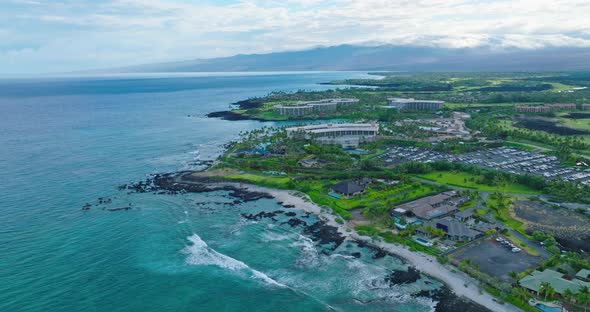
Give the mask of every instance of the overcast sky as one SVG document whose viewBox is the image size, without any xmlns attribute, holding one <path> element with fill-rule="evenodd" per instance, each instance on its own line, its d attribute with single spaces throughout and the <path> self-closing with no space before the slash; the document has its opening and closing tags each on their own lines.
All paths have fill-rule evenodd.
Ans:
<svg viewBox="0 0 590 312">
<path fill-rule="evenodd" d="M 263 53 L 351 43 L 383 43 L 462 47 L 489 46 L 499 49 L 515 47 L 533 49 L 549 46 L 590 47 L 590 0 L 584 0 L 303 0 L 264 1 L 248 0 L 0 0 L 0 73 L 23 73 L 60 72 L 85 69 L 104 68 L 164 61 L 227 56 L 242 53 Z"/>
</svg>

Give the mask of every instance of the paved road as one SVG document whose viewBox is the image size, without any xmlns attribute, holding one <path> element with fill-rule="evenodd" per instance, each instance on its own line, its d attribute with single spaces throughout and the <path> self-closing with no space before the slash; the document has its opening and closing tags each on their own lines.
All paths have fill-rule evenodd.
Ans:
<svg viewBox="0 0 590 312">
<path fill-rule="evenodd" d="M 550 257 L 551 253 L 538 243 L 538 242 L 530 240 L 520 233 L 511 229 L 507 229 L 510 234 L 526 244 L 530 247 L 537 251 L 541 257 L 545 259 Z"/>
</svg>

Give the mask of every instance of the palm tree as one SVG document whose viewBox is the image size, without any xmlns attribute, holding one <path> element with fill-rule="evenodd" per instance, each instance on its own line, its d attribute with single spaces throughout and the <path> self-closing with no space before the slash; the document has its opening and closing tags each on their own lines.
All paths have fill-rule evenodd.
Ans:
<svg viewBox="0 0 590 312">
<path fill-rule="evenodd" d="M 539 289 L 539 295 L 544 295 L 545 301 L 549 298 L 547 297 L 552 297 L 555 293 L 555 289 L 552 287 L 550 283 L 546 282 L 542 282 Z"/>
<path fill-rule="evenodd" d="M 515 282 L 518 278 L 518 273 L 513 271 L 512 271 L 508 273 L 509 277 L 511 277 Z"/>
<path fill-rule="evenodd" d="M 513 288 L 513 293 L 515 297 L 521 300 L 526 302 L 528 300 L 529 296 L 529 294 L 527 290 L 521 287 L 516 287 L 518 288 Z"/>
<path fill-rule="evenodd" d="M 574 293 L 570 290 L 572 289 L 567 288 L 563 293 L 562 295 L 563 297 L 566 301 L 571 302 L 572 298 L 574 297 Z"/>
<path fill-rule="evenodd" d="M 576 301 L 580 304 L 584 306 L 584 311 L 587 311 L 588 304 L 590 304 L 590 290 L 587 285 L 583 287 L 582 288 L 581 287 L 576 296 Z"/>
</svg>

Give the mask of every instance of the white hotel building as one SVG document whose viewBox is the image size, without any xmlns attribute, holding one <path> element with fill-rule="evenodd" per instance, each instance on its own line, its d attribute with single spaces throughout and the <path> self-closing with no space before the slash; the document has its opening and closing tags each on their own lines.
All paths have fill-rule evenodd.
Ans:
<svg viewBox="0 0 590 312">
<path fill-rule="evenodd" d="M 359 102 L 359 99 L 347 98 L 336 98 L 332 99 L 327 99 L 316 101 L 301 101 L 296 103 L 292 105 L 278 105 L 273 107 L 274 111 L 281 115 L 292 116 L 300 116 L 320 113 L 325 112 L 331 112 L 335 111 L 339 108 L 346 106 L 353 105 Z"/>
<path fill-rule="evenodd" d="M 322 143 L 329 144 L 339 144 L 345 147 L 357 146 L 362 142 L 366 142 L 374 140 L 378 134 L 379 128 L 379 124 L 363 124 L 345 123 L 337 124 L 329 123 L 327 124 L 310 125 L 304 126 L 287 128 L 286 130 L 288 137 L 299 137 L 309 139 L 314 139 Z"/>
</svg>

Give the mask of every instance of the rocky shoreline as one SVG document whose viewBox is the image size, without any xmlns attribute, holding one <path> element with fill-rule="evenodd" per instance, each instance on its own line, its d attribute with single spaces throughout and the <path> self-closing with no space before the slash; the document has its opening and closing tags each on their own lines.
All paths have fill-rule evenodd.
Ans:
<svg viewBox="0 0 590 312">
<path fill-rule="evenodd" d="M 265 121 L 264 119 L 260 118 L 253 117 L 247 116 L 231 111 L 218 111 L 216 112 L 212 112 L 206 115 L 207 117 L 212 118 L 220 118 L 224 120 L 231 121 L 250 120 Z"/>
<path fill-rule="evenodd" d="M 262 212 L 255 214 L 241 214 L 243 218 L 250 220 L 258 220 L 266 218 L 278 223 L 277 215 L 291 217 L 280 225 L 287 225 L 293 228 L 298 227 L 302 228 L 302 233 L 324 249 L 323 253 L 332 252 L 347 240 L 352 241 L 362 248 L 369 248 L 373 253 L 373 259 L 389 256 L 400 258 L 400 256 L 376 245 L 344 233 L 340 225 L 329 219 L 318 210 L 314 211 L 303 209 L 307 213 L 298 218 L 295 213 L 288 210 L 300 207 L 275 196 L 269 192 L 256 190 L 257 187 L 234 182 L 229 182 L 218 176 L 195 175 L 190 171 L 154 175 L 143 181 L 119 186 L 119 190 L 125 190 L 129 193 L 148 193 L 172 195 L 187 193 L 198 193 L 218 191 L 224 191 L 229 192 L 227 196 L 235 200 L 224 204 L 231 206 L 245 202 L 256 201 L 262 199 L 276 199 L 285 210 L 278 210 L 270 212 Z M 423 291 L 412 295 L 416 297 L 428 297 L 438 302 L 435 308 L 435 312 L 473 311 L 477 312 L 490 310 L 472 301 L 457 295 L 447 285 L 435 291 Z M 425 273 L 413 266 L 409 266 L 408 271 L 392 271 L 390 275 L 383 278 L 392 286 L 415 283 Z M 312 224 L 306 220 L 312 214 L 320 219 Z M 357 258 L 362 255 L 353 253 L 349 256 Z M 401 256 L 402 261 L 408 261 Z"/>
</svg>

